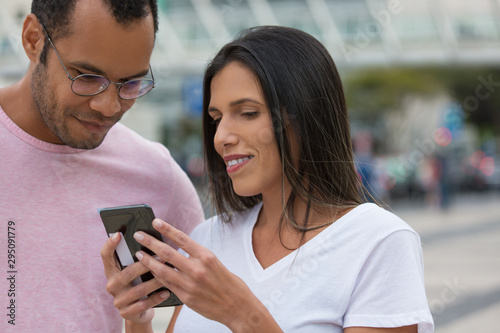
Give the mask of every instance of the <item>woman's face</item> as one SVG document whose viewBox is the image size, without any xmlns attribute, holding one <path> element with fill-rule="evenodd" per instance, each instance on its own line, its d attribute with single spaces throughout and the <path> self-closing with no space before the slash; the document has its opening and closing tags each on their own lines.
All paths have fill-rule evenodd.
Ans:
<svg viewBox="0 0 500 333">
<path fill-rule="evenodd" d="M 226 170 L 232 181 L 234 191 L 241 196 L 253 196 L 261 193 L 279 195 L 281 194 L 281 164 L 269 110 L 257 79 L 252 72 L 238 62 L 232 62 L 227 65 L 213 77 L 210 88 L 211 96 L 208 112 L 217 125 L 214 141 L 215 149 L 224 160 L 226 164 Z"/>
</svg>

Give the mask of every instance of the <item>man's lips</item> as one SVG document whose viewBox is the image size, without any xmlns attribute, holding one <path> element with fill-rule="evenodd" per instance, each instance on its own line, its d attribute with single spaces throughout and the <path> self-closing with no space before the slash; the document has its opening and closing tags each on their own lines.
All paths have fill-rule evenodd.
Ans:
<svg viewBox="0 0 500 333">
<path fill-rule="evenodd" d="M 77 119 L 86 129 L 87 130 L 92 133 L 103 133 L 108 131 L 112 126 L 112 124 L 95 122 L 91 121 L 86 121 L 79 119 Z"/>
</svg>

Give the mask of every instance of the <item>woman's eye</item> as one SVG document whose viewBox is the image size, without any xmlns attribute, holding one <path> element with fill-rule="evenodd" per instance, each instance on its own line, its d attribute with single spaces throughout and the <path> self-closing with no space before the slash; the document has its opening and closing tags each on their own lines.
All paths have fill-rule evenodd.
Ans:
<svg viewBox="0 0 500 333">
<path fill-rule="evenodd" d="M 212 119 L 211 123 L 215 125 L 217 127 L 219 124 L 221 120 L 221 118 L 216 118 L 218 119 Z"/>
<path fill-rule="evenodd" d="M 257 111 L 244 111 L 243 113 L 242 111 L 242 116 L 247 117 L 245 118 L 250 118 L 250 119 L 255 117 L 259 114 L 258 113 Z"/>
</svg>

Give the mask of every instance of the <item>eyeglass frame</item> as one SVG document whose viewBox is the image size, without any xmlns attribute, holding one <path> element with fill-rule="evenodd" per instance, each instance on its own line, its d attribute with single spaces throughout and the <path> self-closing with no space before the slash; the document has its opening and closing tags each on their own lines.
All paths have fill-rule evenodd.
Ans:
<svg viewBox="0 0 500 333">
<path fill-rule="evenodd" d="M 47 38 L 55 52 L 55 53 L 68 77 L 72 82 L 71 87 L 72 92 L 79 96 L 89 97 L 97 95 L 103 92 L 112 84 L 118 86 L 118 96 L 125 100 L 133 100 L 144 96 L 150 92 L 156 87 L 156 84 L 151 66 L 149 63 L 149 68 L 151 75 L 151 79 L 135 79 L 131 80 L 121 83 L 112 81 L 106 77 L 102 75 L 96 74 L 80 74 L 73 78 L 69 73 L 62 60 L 49 34 L 41 20 L 37 17 L 38 21 L 42 27 Z M 80 77 L 85 77 L 83 76 L 88 76 L 99 77 L 103 78 L 110 83 L 102 90 L 92 94 L 81 94 L 74 91 L 73 86 L 74 82 Z M 152 81 L 153 85 L 150 90 L 145 93 L 144 94 L 134 98 L 125 98 L 120 95 L 121 88 L 128 83 L 135 80 L 140 81 Z"/>
</svg>

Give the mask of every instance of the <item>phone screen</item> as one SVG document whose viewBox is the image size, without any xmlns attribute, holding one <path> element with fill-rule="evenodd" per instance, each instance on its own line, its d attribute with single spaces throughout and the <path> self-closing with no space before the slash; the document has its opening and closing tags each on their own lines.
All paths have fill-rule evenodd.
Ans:
<svg viewBox="0 0 500 333">
<path fill-rule="evenodd" d="M 114 207 L 100 209 L 99 213 L 104 224 L 108 237 L 119 231 L 123 235 L 120 243 L 117 248 L 117 257 L 122 269 L 128 265 L 139 260 L 135 256 L 136 252 L 141 250 L 151 255 L 155 255 L 152 251 L 138 243 L 133 237 L 135 231 L 142 231 L 162 241 L 162 236 L 152 225 L 155 216 L 151 207 L 144 204 L 138 205 Z M 172 292 L 169 298 L 155 307 L 175 306 L 183 304 Z M 140 276 L 140 279 L 136 279 L 133 284 L 147 281 L 153 278 L 152 272 L 148 272 Z M 163 290 L 169 290 L 163 287 L 153 293 Z M 172 267 L 170 263 L 164 263 Z"/>
</svg>

